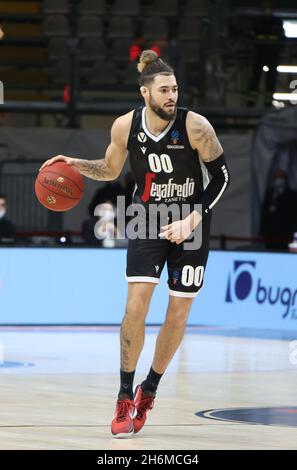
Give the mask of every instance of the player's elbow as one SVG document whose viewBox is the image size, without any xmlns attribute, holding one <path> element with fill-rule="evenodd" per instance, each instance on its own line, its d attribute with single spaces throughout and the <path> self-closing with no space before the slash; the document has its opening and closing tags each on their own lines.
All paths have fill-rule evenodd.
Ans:
<svg viewBox="0 0 297 470">
<path fill-rule="evenodd" d="M 109 176 L 109 180 L 112 181 L 116 180 L 120 175 L 121 171 L 110 170 Z"/>
<path fill-rule="evenodd" d="M 117 176 L 113 174 L 109 174 L 107 175 L 106 176 L 105 181 L 113 181 L 117 179 Z"/>
<path fill-rule="evenodd" d="M 119 169 L 116 167 L 109 165 L 105 158 L 105 168 L 106 166 L 105 178 L 103 178 L 107 181 L 111 181 L 116 180 L 119 176 L 121 172 L 121 169 Z"/>
</svg>

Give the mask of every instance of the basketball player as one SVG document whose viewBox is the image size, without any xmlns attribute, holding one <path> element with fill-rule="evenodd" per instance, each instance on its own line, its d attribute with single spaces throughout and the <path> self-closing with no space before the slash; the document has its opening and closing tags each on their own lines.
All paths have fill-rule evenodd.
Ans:
<svg viewBox="0 0 297 470">
<path fill-rule="evenodd" d="M 149 204 L 166 203 L 189 204 L 200 203 L 203 211 L 192 210 L 185 219 L 173 220 L 160 228 L 159 238 L 129 239 L 127 258 L 126 278 L 128 282 L 128 295 L 125 314 L 120 331 L 121 353 L 120 388 L 111 430 L 113 437 L 127 437 L 140 431 L 146 421 L 147 411 L 152 408 L 160 380 L 182 341 L 191 305 L 203 283 L 203 276 L 208 256 L 211 209 L 220 198 L 229 183 L 229 175 L 221 146 L 211 124 L 202 116 L 183 108 L 177 108 L 178 88 L 173 69 L 152 51 L 142 51 L 138 67 L 140 74 L 140 91 L 146 106 L 134 110 L 116 119 L 111 130 L 111 142 L 106 151 L 105 158 L 91 161 L 62 156 L 51 158 L 43 166 L 49 165 L 58 160 L 63 160 L 78 169 L 82 175 L 98 180 L 114 180 L 119 176 L 129 152 L 130 165 L 136 182 L 134 201 L 148 209 Z M 137 386 L 133 395 L 133 383 L 136 366 L 144 344 L 145 330 L 145 320 L 153 293 L 166 261 L 168 272 L 169 301 L 165 320 L 158 334 L 152 366 L 145 380 Z M 202 226 L 202 246 L 196 250 L 184 250 L 184 242 L 201 222 Z"/>
</svg>

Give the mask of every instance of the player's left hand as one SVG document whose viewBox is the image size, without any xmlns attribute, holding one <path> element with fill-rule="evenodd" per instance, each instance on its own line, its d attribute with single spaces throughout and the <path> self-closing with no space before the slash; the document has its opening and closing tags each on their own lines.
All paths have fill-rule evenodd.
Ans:
<svg viewBox="0 0 297 470">
<path fill-rule="evenodd" d="M 165 238 L 174 243 L 178 244 L 182 243 L 186 239 L 187 239 L 192 232 L 193 228 L 191 226 L 190 220 L 188 218 L 173 222 L 171 224 L 167 225 L 161 227 L 161 232 L 158 234 L 160 238 Z"/>
</svg>

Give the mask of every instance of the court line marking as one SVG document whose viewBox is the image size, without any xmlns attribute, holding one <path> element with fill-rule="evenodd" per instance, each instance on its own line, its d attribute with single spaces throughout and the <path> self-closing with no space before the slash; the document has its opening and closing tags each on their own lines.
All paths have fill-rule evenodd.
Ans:
<svg viewBox="0 0 297 470">
<path fill-rule="evenodd" d="M 98 424 L 100 425 L 0 425 L 0 429 L 5 428 L 105 428 L 110 426 L 106 425 Z M 169 425 L 165 424 L 151 425 L 146 425 L 146 428 L 151 427 L 149 428 L 164 427 L 191 427 L 214 426 L 219 425 L 214 423 L 213 424 L 207 423 L 198 423 L 196 424 L 173 424 Z M 234 426 L 238 424 L 245 425 L 249 424 L 258 425 L 263 425 L 258 423 L 249 423 L 241 422 L 237 423 L 233 422 L 226 422 L 230 426 Z"/>
<path fill-rule="evenodd" d="M 224 418 L 213 416 L 210 414 L 219 411 L 225 411 L 240 410 L 244 410 L 249 409 L 246 407 L 240 407 L 236 408 L 231 408 L 213 409 L 200 412 L 198 412 L 195 416 L 215 421 L 233 424 L 242 424 L 244 423 L 248 425 L 255 425 L 275 427 L 280 427 L 295 428 L 297 427 L 293 425 L 283 424 L 270 423 L 272 424 L 266 423 L 258 423 L 250 421 L 238 421 L 235 419 Z M 261 409 L 264 407 L 256 407 L 253 409 Z M 276 407 L 279 408 L 283 408 L 281 407 Z"/>
</svg>

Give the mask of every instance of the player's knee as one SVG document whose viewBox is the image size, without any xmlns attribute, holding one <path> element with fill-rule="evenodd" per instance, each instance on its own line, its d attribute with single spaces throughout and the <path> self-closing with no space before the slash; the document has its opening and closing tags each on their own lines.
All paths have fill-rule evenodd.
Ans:
<svg viewBox="0 0 297 470">
<path fill-rule="evenodd" d="M 143 318 L 146 314 L 148 310 L 148 302 L 141 298 L 137 297 L 138 298 L 132 298 L 127 301 L 126 307 L 126 311 L 125 316 L 135 320 L 136 321 Z"/>
<path fill-rule="evenodd" d="M 168 323 L 172 325 L 173 327 L 180 328 L 184 327 L 188 319 L 189 313 L 189 308 L 187 307 L 174 307 L 169 309 L 166 316 L 166 321 L 167 325 Z"/>
</svg>

